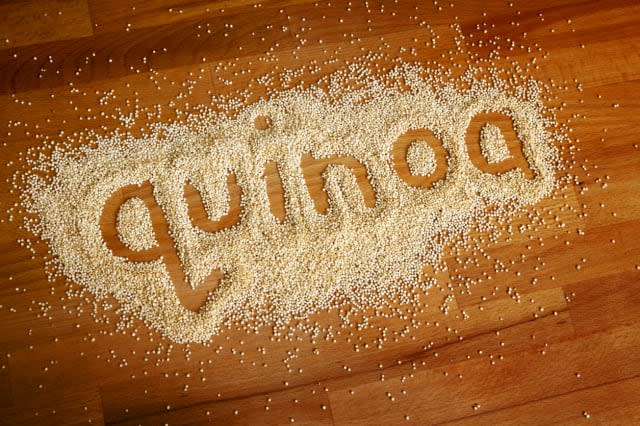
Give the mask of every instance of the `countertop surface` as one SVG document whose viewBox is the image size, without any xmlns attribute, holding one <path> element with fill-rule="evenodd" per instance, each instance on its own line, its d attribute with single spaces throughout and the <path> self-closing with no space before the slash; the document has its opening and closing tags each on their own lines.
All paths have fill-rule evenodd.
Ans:
<svg viewBox="0 0 640 426">
<path fill-rule="evenodd" d="M 0 208 L 0 424 L 200 424 L 210 422 L 220 424 L 546 424 L 555 423 L 640 424 L 640 97 L 640 4 L 635 1 L 377 1 L 235 0 L 215 1 L 25 0 L 0 3 Z M 12 186 L 12 174 L 23 165 L 26 150 L 92 130 L 101 135 L 123 127 L 135 110 L 152 112 L 147 121 L 183 119 L 214 96 L 253 87 L 250 97 L 263 95 L 250 83 L 270 71 L 306 67 L 300 77 L 307 80 L 345 66 L 346 61 L 371 51 L 381 53 L 380 63 L 397 58 L 456 70 L 479 59 L 498 68 L 522 67 L 522 73 L 547 85 L 547 100 L 570 137 L 562 151 L 573 178 L 553 195 L 532 207 L 547 221 L 532 232 L 527 211 L 512 219 L 512 231 L 495 240 L 478 234 L 475 246 L 447 249 L 437 284 L 425 299 L 427 307 L 416 315 L 391 314 L 376 328 L 359 330 L 341 327 L 336 311 L 315 313 L 310 317 L 328 332 L 312 338 L 297 330 L 274 337 L 267 328 L 254 335 L 231 329 L 214 338 L 209 346 L 173 344 L 135 318 L 122 334 L 114 300 L 111 308 L 66 279 L 47 280 L 47 246 L 44 242 L 25 243 L 32 236 L 20 227 L 19 191 Z M 143 112 L 131 131 L 135 134 L 147 119 Z M 201 297 L 189 289 L 181 289 L 185 300 Z M 384 327 L 384 345 L 377 347 Z"/>
</svg>

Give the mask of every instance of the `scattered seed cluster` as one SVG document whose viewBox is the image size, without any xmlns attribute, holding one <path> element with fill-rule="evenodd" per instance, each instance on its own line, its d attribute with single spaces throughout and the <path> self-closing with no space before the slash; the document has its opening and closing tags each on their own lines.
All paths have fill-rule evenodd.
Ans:
<svg viewBox="0 0 640 426">
<path fill-rule="evenodd" d="M 428 288 L 435 279 L 420 277 L 423 264 L 438 265 L 445 245 L 469 231 L 484 216 L 488 206 L 500 205 L 505 214 L 548 196 L 556 186 L 555 173 L 560 159 L 545 115 L 536 82 L 510 89 L 504 82 L 476 78 L 472 69 L 456 82 L 445 81 L 435 71 L 402 62 L 383 77 L 357 65 L 325 77 L 316 87 L 290 89 L 241 109 L 233 117 L 208 111 L 190 118 L 189 124 L 156 124 L 148 135 L 97 137 L 93 144 L 70 152 L 56 151 L 45 162 L 56 173 L 50 181 L 33 174 L 23 196 L 25 207 L 39 218 L 26 225 L 49 244 L 61 271 L 99 297 L 111 294 L 121 303 L 125 313 L 134 313 L 175 342 L 206 341 L 231 321 L 282 325 L 293 317 L 303 317 L 319 309 L 332 307 L 347 300 L 355 306 L 377 306 L 409 284 Z M 187 281 L 195 289 L 217 268 L 225 275 L 198 313 L 182 307 L 162 258 L 138 263 L 114 255 L 103 240 L 99 223 L 106 199 L 122 187 L 149 181 L 167 222 Z M 519 168 L 497 175 L 483 172 L 472 165 L 466 147 L 466 130 L 472 118 L 480 112 L 497 112 L 509 115 L 535 178 L 527 179 Z M 411 186 L 397 175 L 392 163 L 392 148 L 400 136 L 412 129 L 430 129 L 441 141 L 449 156 L 440 160 L 422 143 L 413 143 L 406 158 L 413 174 L 432 174 L 436 161 L 447 161 L 447 176 L 429 188 Z M 367 206 L 352 170 L 338 163 L 329 165 L 322 176 L 330 207 L 325 215 L 317 211 L 301 168 L 302 157 L 309 154 L 313 157 L 351 156 L 364 166 L 375 195 L 375 206 Z M 211 221 L 226 213 L 231 203 L 226 184 L 229 173 L 234 173 L 242 191 L 240 219 L 233 227 L 209 233 L 192 224 L 184 194 L 185 184 L 190 183 L 199 191 Z M 132 199 L 122 206 L 118 218 L 119 238 L 133 249 L 149 248 L 156 242 L 144 202 Z M 267 162 L 275 162 L 282 182 L 286 216 L 283 224 L 272 215 L 264 175 Z M 357 89 L 348 83 L 359 80 Z"/>
<path fill-rule="evenodd" d="M 421 140 L 417 140 L 408 147 L 406 158 L 407 164 L 412 175 L 428 176 L 435 172 L 436 168 L 436 158 L 435 153 L 431 147 L 426 142 Z"/>
<path fill-rule="evenodd" d="M 510 156 L 509 150 L 500 128 L 493 124 L 487 123 L 481 128 L 480 141 L 481 153 L 487 160 L 489 164 L 494 164 L 499 163 L 509 158 Z"/>
<path fill-rule="evenodd" d="M 150 214 L 144 202 L 139 197 L 133 197 L 128 199 L 120 206 L 117 217 L 116 228 L 118 232 L 118 236 L 123 243 L 134 251 L 139 251 L 152 248 L 158 244 L 155 237 Z"/>
</svg>

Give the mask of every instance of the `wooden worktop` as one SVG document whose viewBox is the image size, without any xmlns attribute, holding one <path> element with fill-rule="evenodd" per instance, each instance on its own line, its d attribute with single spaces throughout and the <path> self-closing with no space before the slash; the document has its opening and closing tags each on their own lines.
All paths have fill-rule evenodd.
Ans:
<svg viewBox="0 0 640 426">
<path fill-rule="evenodd" d="M 640 147 L 640 4 L 636 1 L 484 1 L 274 0 L 256 4 L 251 0 L 199 1 L 27 0 L 0 3 L 0 229 L 0 424 L 184 424 L 400 424 L 542 424 L 557 423 L 640 424 Z M 552 224 L 539 233 L 526 233 L 527 212 L 513 219 L 513 234 L 494 243 L 485 238 L 469 251 L 451 248 L 445 255 L 446 272 L 437 272 L 439 284 L 424 300 L 430 307 L 412 317 L 423 324 L 415 329 L 406 315 L 392 315 L 381 325 L 388 332 L 382 349 L 376 347 L 378 328 L 361 331 L 340 327 L 337 312 L 319 312 L 310 317 L 324 328 L 333 325 L 333 335 L 314 338 L 299 332 L 274 336 L 266 328 L 259 335 L 230 330 L 214 338 L 210 346 L 172 344 L 136 319 L 127 333 L 117 332 L 118 315 L 62 277 L 50 283 L 45 272 L 46 244 L 34 243 L 31 252 L 17 241 L 30 237 L 20 226 L 19 194 L 11 187 L 12 176 L 28 149 L 90 130 L 105 134 L 124 125 L 120 118 L 138 109 L 166 106 L 150 121 L 180 119 L 216 94 L 232 93 L 266 72 L 315 64 L 325 73 L 368 51 L 453 68 L 466 65 L 462 58 L 486 58 L 499 45 L 496 67 L 529 64 L 523 72 L 547 84 L 560 122 L 567 123 L 572 142 L 562 149 L 576 179 L 534 208 Z M 467 261 L 480 248 L 491 257 Z M 466 37 L 456 52 L 457 27 Z M 503 272 L 496 272 L 495 258 L 504 261 Z M 143 115 L 131 132 L 140 132 Z"/>
</svg>

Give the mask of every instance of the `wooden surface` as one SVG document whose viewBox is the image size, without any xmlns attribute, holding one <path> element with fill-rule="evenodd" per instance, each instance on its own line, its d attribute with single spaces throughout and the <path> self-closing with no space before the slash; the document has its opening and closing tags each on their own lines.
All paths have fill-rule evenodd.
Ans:
<svg viewBox="0 0 640 426">
<path fill-rule="evenodd" d="M 255 6 L 251 0 L 201 1 L 27 0 L 0 4 L 0 156 L 7 167 L 2 168 L 0 246 L 0 424 L 78 424 L 83 423 L 164 424 L 282 424 L 294 421 L 298 424 L 545 424 L 554 423 L 639 424 L 640 416 L 640 129 L 640 5 L 635 1 L 403 1 L 272 0 Z M 132 131 L 139 132 L 142 122 L 181 118 L 215 94 L 232 93 L 271 69 L 295 68 L 313 61 L 326 72 L 344 65 L 344 60 L 371 50 L 416 61 L 464 65 L 453 38 L 452 23 L 458 23 L 466 37 L 461 47 L 467 58 L 484 58 L 497 45 L 502 49 L 495 65 L 527 64 L 525 72 L 551 85 L 559 120 L 570 123 L 574 145 L 563 154 L 574 153 L 578 180 L 534 208 L 546 222 L 532 227 L 526 212 L 513 219 L 513 233 L 492 243 L 487 236 L 467 251 L 453 248 L 446 253 L 447 272 L 438 274 L 439 286 L 424 299 L 429 307 L 415 312 L 403 306 L 371 330 L 340 328 L 336 312 L 314 314 L 311 320 L 333 332 L 315 337 L 296 332 L 274 336 L 267 330 L 251 335 L 232 330 L 214 339 L 210 346 L 172 344 L 134 320 L 135 335 L 115 331 L 118 316 L 75 286 L 72 298 L 64 281 L 46 282 L 43 244 L 34 245 L 34 254 L 16 243 L 27 235 L 18 228 L 19 208 L 7 214 L 19 197 L 10 187 L 12 171 L 26 149 L 91 129 L 101 134 L 125 126 L 118 117 L 147 108 Z M 272 211 L 278 210 L 277 181 L 273 179 Z M 192 213 L 197 221 L 198 199 L 192 193 Z M 183 289 L 183 300 L 200 297 Z"/>
</svg>

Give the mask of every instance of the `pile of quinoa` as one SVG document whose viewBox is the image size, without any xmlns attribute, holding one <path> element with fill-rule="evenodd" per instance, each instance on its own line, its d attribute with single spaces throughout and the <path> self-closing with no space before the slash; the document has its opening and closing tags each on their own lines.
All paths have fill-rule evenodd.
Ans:
<svg viewBox="0 0 640 426">
<path fill-rule="evenodd" d="M 427 290 L 436 280 L 421 275 L 424 264 L 439 266 L 445 247 L 485 218 L 489 206 L 499 206 L 505 216 L 549 196 L 557 186 L 556 174 L 560 163 L 553 123 L 543 105 L 540 85 L 533 81 L 513 87 L 498 78 L 480 78 L 474 69 L 449 82 L 440 73 L 413 64 L 400 63 L 384 76 L 355 65 L 322 78 L 316 85 L 288 89 L 228 114 L 205 109 L 184 123 L 155 123 L 148 134 L 138 137 L 114 133 L 73 149 L 57 149 L 33 168 L 52 172 L 50 178 L 34 171 L 22 191 L 22 203 L 28 213 L 26 228 L 48 243 L 59 271 L 98 297 L 114 296 L 125 315 L 134 314 L 175 342 L 206 342 L 226 325 L 237 322 L 284 325 L 293 317 L 303 317 L 346 301 L 362 308 L 377 306 L 409 285 Z M 157 204 L 162 209 L 188 284 L 193 288 L 203 285 L 213 270 L 220 269 L 225 275 L 198 311 L 182 306 L 162 257 L 144 263 L 116 256 L 102 237 L 100 222 L 106 200 L 120 188 L 149 181 Z M 499 174 L 486 173 L 472 165 L 467 149 L 467 129 L 474 116 L 487 111 L 509 115 L 534 178 L 529 178 L 518 168 Z M 317 158 L 348 155 L 363 164 L 376 197 L 374 206 L 368 206 L 351 169 L 338 163 L 328 166 L 322 176 L 330 207 L 325 214 L 317 212 L 300 164 L 305 154 Z M 437 158 L 430 147 L 419 140 L 410 145 L 406 160 L 412 174 L 430 175 L 439 161 L 446 161 L 446 176 L 427 188 L 411 186 L 398 175 L 393 164 L 393 146 L 402 135 L 419 128 L 431 131 L 447 151 L 447 159 Z M 134 197 L 119 208 L 116 226 L 120 240 L 132 250 L 145 250 L 158 244 L 145 203 Z M 225 215 L 231 203 L 226 180 L 232 172 L 242 190 L 240 219 L 234 226 L 209 233 L 193 224 L 183 192 L 187 182 L 198 190 L 211 222 Z M 283 186 L 285 218 L 281 223 L 271 212 L 264 172 L 269 162 L 275 162 Z M 496 126 L 483 130 L 481 149 L 488 162 L 502 162 L 509 154 Z"/>
</svg>

